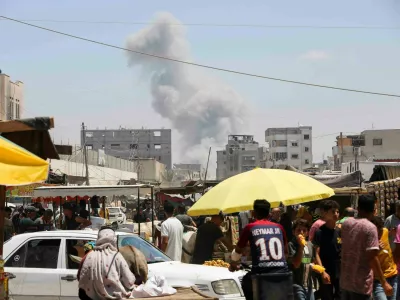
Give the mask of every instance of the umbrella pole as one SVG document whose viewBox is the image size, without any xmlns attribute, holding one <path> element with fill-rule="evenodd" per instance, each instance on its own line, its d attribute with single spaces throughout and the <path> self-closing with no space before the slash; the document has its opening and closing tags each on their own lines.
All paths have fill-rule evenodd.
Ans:
<svg viewBox="0 0 400 300">
<path fill-rule="evenodd" d="M 9 299 L 8 290 L 8 280 L 7 275 L 4 271 L 3 245 L 4 243 L 4 223 L 5 213 L 6 191 L 6 187 L 2 185 L 0 185 L 0 299 L 4 299 L 8 300 Z"/>
</svg>

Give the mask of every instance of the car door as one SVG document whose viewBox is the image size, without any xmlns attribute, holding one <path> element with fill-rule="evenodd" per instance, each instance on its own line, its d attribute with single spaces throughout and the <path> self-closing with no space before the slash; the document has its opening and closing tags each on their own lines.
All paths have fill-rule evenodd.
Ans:
<svg viewBox="0 0 400 300">
<path fill-rule="evenodd" d="M 61 286 L 61 300 L 78 300 L 78 285 L 77 274 L 79 266 L 79 263 L 74 262 L 70 255 L 77 256 L 82 258 L 84 255 L 84 251 L 83 246 L 89 241 L 95 241 L 95 239 L 83 238 L 64 238 L 62 244 L 62 252 L 61 271 L 59 275 Z"/>
<path fill-rule="evenodd" d="M 5 271 L 10 273 L 16 277 L 10 280 L 9 290 L 11 298 L 15 300 L 30 300 L 35 299 L 52 300 L 56 300 L 60 299 L 60 290 L 59 271 L 61 239 L 53 239 L 48 237 L 44 238 L 40 237 L 36 237 L 28 240 L 7 257 L 5 264 Z"/>
</svg>

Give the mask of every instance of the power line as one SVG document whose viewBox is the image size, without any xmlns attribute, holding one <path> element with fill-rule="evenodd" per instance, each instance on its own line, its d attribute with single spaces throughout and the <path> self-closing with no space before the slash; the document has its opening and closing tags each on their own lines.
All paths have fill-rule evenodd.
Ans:
<svg viewBox="0 0 400 300">
<path fill-rule="evenodd" d="M 43 19 L 24 19 L 19 21 L 28 22 L 34 22 L 57 23 L 70 23 L 93 24 L 99 24 L 122 25 L 148 25 L 161 24 L 167 26 L 182 26 L 205 27 L 240 27 L 257 28 L 261 28 L 294 29 L 347 29 L 370 30 L 399 30 L 400 27 L 392 26 L 328 26 L 306 25 L 278 25 L 256 24 L 232 24 L 210 23 L 166 23 L 144 22 L 115 21 L 109 21 L 97 20 L 93 21 L 83 20 L 65 20 Z"/>
<path fill-rule="evenodd" d="M 400 98 L 400 95 L 394 94 L 375 92 L 345 88 L 310 83 L 297 81 L 278 78 L 255 74 L 232 70 L 223 68 L 200 64 L 167 57 L 162 56 L 129 49 L 93 40 L 65 33 L 51 29 L 35 25 L 3 16 L 0 16 L 2 18 L 22 24 L 61 35 L 80 40 L 104 46 L 130 52 L 137 54 L 151 57 L 161 59 L 193 66 L 215 70 L 240 75 L 264 79 L 307 86 L 323 88 L 351 92 L 383 96 Z"/>
</svg>

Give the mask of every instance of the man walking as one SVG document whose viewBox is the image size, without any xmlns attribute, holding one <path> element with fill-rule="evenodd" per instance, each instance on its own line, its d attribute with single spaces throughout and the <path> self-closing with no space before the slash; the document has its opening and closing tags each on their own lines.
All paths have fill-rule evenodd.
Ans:
<svg viewBox="0 0 400 300">
<path fill-rule="evenodd" d="M 376 226 L 369 221 L 374 218 L 375 202 L 375 198 L 370 195 L 361 195 L 358 200 L 358 218 L 349 218 L 343 223 L 341 232 L 342 236 L 342 251 L 341 268 L 343 271 L 341 275 L 340 284 L 342 291 L 342 300 L 370 300 L 373 289 L 374 274 L 382 286 L 387 296 L 391 296 L 393 292 L 392 287 L 388 284 L 380 266 L 378 255 L 379 251 L 379 247 L 378 232 Z"/>
<path fill-rule="evenodd" d="M 174 211 L 174 207 L 170 203 L 166 201 L 164 205 L 164 210 L 167 218 L 161 225 L 161 248 L 172 260 L 177 261 L 181 261 L 182 251 L 183 227 L 182 223 L 175 217 L 173 215 Z"/>
</svg>

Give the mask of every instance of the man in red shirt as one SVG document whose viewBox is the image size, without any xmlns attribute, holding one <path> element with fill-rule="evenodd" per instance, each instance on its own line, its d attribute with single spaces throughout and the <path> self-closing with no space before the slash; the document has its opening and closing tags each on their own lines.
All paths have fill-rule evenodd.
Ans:
<svg viewBox="0 0 400 300">
<path fill-rule="evenodd" d="M 275 274 L 280 273 L 284 274 L 289 272 L 289 270 L 286 259 L 288 252 L 288 246 L 285 232 L 282 225 L 268 221 L 268 217 L 270 212 L 270 203 L 265 200 L 255 200 L 253 213 L 256 221 L 247 225 L 243 230 L 236 247 L 232 254 L 230 270 L 233 271 L 237 270 L 244 248 L 250 243 L 251 254 L 252 258 L 252 268 L 250 272 L 245 275 L 242 282 L 242 286 L 246 299 L 253 299 L 252 280 L 252 275 L 266 274 L 270 273 Z M 291 299 L 290 295 L 284 295 L 282 299 L 288 300 Z M 289 294 L 293 291 L 290 283 L 290 289 Z M 275 283 L 279 283 L 280 279 L 276 279 Z"/>
</svg>

